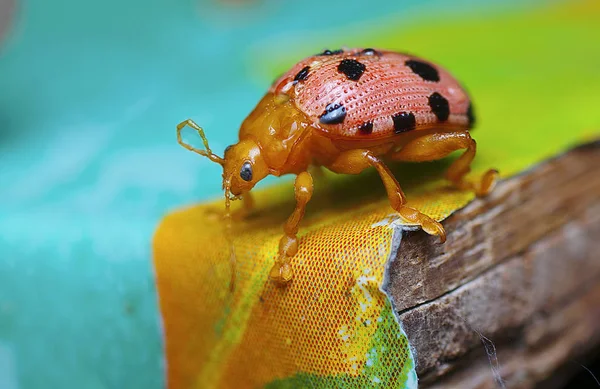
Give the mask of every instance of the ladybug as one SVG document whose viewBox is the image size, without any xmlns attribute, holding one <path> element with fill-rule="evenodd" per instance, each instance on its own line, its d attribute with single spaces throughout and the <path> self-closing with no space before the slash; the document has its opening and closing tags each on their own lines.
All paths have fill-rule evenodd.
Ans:
<svg viewBox="0 0 600 389">
<path fill-rule="evenodd" d="M 391 206 L 404 222 L 419 226 L 429 234 L 438 235 L 443 244 L 447 236 L 441 224 L 415 209 L 407 206 L 403 190 L 383 160 L 416 162 L 438 160 L 456 150 L 465 149 L 464 153 L 452 163 L 445 177 L 458 188 L 472 190 L 480 197 L 492 191 L 498 172 L 490 168 L 478 182 L 465 181 L 476 152 L 476 144 L 469 132 L 475 121 L 471 100 L 458 81 L 442 67 L 412 55 L 370 48 L 326 51 L 304 59 L 275 81 L 266 94 L 241 125 L 238 143 L 227 148 L 222 159 L 210 150 L 203 130 L 190 119 L 177 125 L 179 143 L 223 166 L 223 182 L 227 207 L 230 199 L 242 197 L 250 205 L 249 193 L 256 183 L 268 175 L 295 174 L 296 207 L 284 225 L 277 260 L 270 273 L 272 279 L 284 283 L 294 278 L 290 261 L 298 249 L 297 229 L 313 192 L 313 180 L 308 170 L 310 165 L 322 166 L 338 174 L 357 174 L 370 167 L 375 168 L 383 181 Z M 203 139 L 206 150 L 199 150 L 181 141 L 181 129 L 187 125 L 195 129 Z"/>
</svg>

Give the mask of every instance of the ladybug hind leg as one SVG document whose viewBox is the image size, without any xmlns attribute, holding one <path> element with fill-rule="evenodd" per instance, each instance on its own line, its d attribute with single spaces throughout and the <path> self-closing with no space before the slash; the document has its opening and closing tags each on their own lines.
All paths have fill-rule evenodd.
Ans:
<svg viewBox="0 0 600 389">
<path fill-rule="evenodd" d="M 377 170 L 384 184 L 392 208 L 397 211 L 401 218 L 406 222 L 421 226 L 424 231 L 432 235 L 439 235 L 442 243 L 446 241 L 446 236 L 445 231 L 441 224 L 415 209 L 407 206 L 405 196 L 398 182 L 383 161 L 368 150 L 359 149 L 342 152 L 332 164 L 327 167 L 334 172 L 344 174 L 358 174 L 365 169 L 372 166 Z"/>
<path fill-rule="evenodd" d="M 455 132 L 444 132 L 429 134 L 412 140 L 398 151 L 387 156 L 395 161 L 420 162 L 438 160 L 447 156 L 454 151 L 462 149 L 467 149 L 459 158 L 454 161 L 448 169 L 445 177 L 456 186 L 461 189 L 472 190 L 479 197 L 487 195 L 494 187 L 498 174 L 497 170 L 493 169 L 488 170 L 482 177 L 479 182 L 473 182 L 465 180 L 466 175 L 470 172 L 470 166 L 476 154 L 476 143 L 471 137 L 468 131 L 459 131 Z"/>
</svg>

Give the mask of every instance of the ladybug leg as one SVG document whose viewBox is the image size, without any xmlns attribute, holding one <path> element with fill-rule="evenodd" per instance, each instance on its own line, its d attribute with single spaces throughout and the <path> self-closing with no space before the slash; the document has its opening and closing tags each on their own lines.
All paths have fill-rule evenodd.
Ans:
<svg viewBox="0 0 600 389">
<path fill-rule="evenodd" d="M 488 170 L 483 176 L 479 183 L 475 183 L 465 180 L 466 175 L 470 172 L 470 166 L 476 154 L 476 143 L 467 131 L 457 131 L 459 132 L 439 133 L 435 133 L 422 136 L 411 141 L 398 151 L 388 156 L 393 160 L 414 162 L 431 161 L 441 159 L 445 157 L 454 151 L 462 149 L 467 149 L 464 153 L 450 165 L 445 177 L 457 187 L 461 189 L 472 190 L 479 197 L 487 195 L 494 187 L 498 173 L 495 169 Z"/>
<path fill-rule="evenodd" d="M 445 231 L 441 224 L 415 209 L 407 206 L 405 196 L 398 182 L 383 161 L 368 150 L 357 149 L 347 151 L 339 155 L 338 157 L 328 168 L 336 173 L 349 174 L 358 174 L 365 169 L 369 167 L 375 167 L 381 178 L 385 187 L 392 208 L 397 211 L 401 218 L 405 221 L 412 224 L 420 225 L 426 233 L 433 235 L 439 235 L 442 243 L 446 241 L 446 236 Z"/>
<path fill-rule="evenodd" d="M 270 272 L 270 277 L 277 282 L 284 283 L 291 281 L 293 274 L 289 260 L 298 252 L 298 242 L 297 235 L 300 222 L 304 215 L 307 204 L 311 198 L 313 193 L 313 179 L 309 172 L 303 172 L 297 175 L 295 182 L 295 189 L 296 207 L 284 225 L 284 234 L 280 240 L 279 245 L 279 257 Z"/>
</svg>

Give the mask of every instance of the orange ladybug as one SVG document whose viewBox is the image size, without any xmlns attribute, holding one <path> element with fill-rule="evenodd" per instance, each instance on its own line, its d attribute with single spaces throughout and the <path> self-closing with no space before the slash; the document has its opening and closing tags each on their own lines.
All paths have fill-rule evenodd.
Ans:
<svg viewBox="0 0 600 389">
<path fill-rule="evenodd" d="M 438 160 L 459 149 L 467 150 L 447 169 L 446 178 L 459 188 L 472 190 L 479 196 L 487 194 L 495 184 L 497 171 L 490 168 L 477 183 L 463 180 L 476 153 L 476 144 L 468 132 L 475 122 L 470 98 L 458 82 L 443 68 L 411 55 L 369 48 L 327 51 L 300 61 L 276 81 L 241 126 L 238 143 L 227 148 L 223 159 L 212 153 L 202 129 L 190 119 L 177 125 L 178 140 L 181 145 L 222 165 L 226 203 L 241 196 L 250 205 L 249 193 L 256 183 L 268 175 L 296 174 L 295 195 L 297 203 L 295 209 L 284 225 L 277 259 L 270 273 L 272 279 L 284 283 L 293 279 L 291 260 L 298 251 L 298 227 L 313 192 L 313 180 L 308 170 L 310 165 L 319 165 L 339 174 L 357 174 L 370 167 L 375 168 L 383 181 L 391 206 L 406 223 L 418 225 L 429 234 L 439 235 L 442 244 L 447 237 L 441 223 L 406 205 L 406 198 L 398 182 L 385 164 L 384 160 L 416 162 Z M 181 141 L 181 129 L 187 125 L 195 129 L 203 139 L 206 150 L 199 150 Z"/>
</svg>

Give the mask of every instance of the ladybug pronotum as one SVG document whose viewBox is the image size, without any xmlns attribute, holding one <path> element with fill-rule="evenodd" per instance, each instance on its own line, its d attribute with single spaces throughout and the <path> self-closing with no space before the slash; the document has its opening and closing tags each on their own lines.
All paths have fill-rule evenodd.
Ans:
<svg viewBox="0 0 600 389">
<path fill-rule="evenodd" d="M 443 68 L 411 55 L 368 48 L 332 51 L 328 50 L 300 61 L 276 81 L 241 126 L 238 143 L 227 148 L 223 159 L 211 152 L 202 129 L 189 119 L 177 125 L 179 144 L 222 165 L 226 201 L 241 196 L 251 205 L 249 193 L 256 183 L 268 175 L 295 174 L 296 208 L 285 224 L 279 246 L 279 256 L 269 275 L 275 280 L 284 283 L 293 278 L 290 261 L 298 249 L 297 231 L 307 204 L 313 194 L 313 180 L 308 170 L 310 165 L 319 165 L 339 174 L 357 174 L 369 167 L 374 167 L 383 181 L 391 206 L 405 222 L 421 226 L 428 234 L 439 235 L 442 244 L 446 238 L 442 224 L 406 205 L 406 199 L 397 181 L 385 164 L 384 160 L 416 162 L 438 160 L 459 149 L 467 149 L 448 169 L 445 177 L 458 188 L 472 190 L 479 196 L 486 195 L 493 187 L 498 173 L 494 170 L 488 170 L 477 184 L 464 180 L 476 152 L 476 144 L 468 132 L 474 123 L 473 108 L 468 95 L 458 82 Z M 195 129 L 203 139 L 206 150 L 199 150 L 182 142 L 180 130 L 187 125 Z"/>
</svg>

